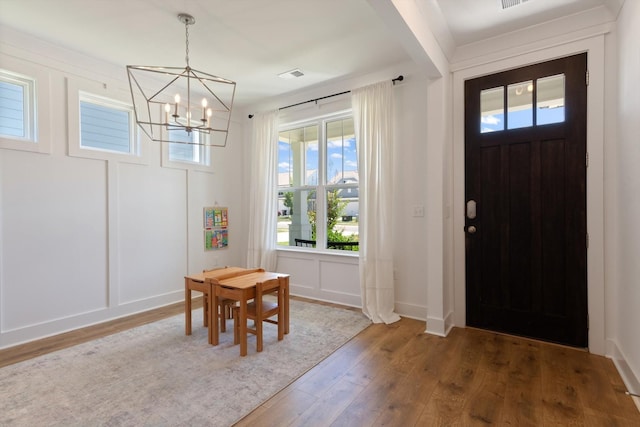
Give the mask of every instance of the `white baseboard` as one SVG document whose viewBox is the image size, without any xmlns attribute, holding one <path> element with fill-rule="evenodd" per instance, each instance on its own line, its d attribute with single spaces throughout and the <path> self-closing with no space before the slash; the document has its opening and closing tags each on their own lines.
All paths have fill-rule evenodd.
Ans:
<svg viewBox="0 0 640 427">
<path fill-rule="evenodd" d="M 0 333 L 0 349 L 7 348 L 56 335 L 123 317 L 168 305 L 184 300 L 184 289 L 172 292 L 122 304 L 118 306 L 101 308 L 94 310 L 70 315 L 37 324 L 29 325 Z"/>
<path fill-rule="evenodd" d="M 427 326 L 425 332 L 437 336 L 446 337 L 448 332 L 446 329 L 446 323 L 444 319 L 440 318 L 427 317 Z"/>
<path fill-rule="evenodd" d="M 418 320 L 426 321 L 426 312 L 427 310 L 425 306 L 423 306 L 401 302 L 395 301 L 395 310 L 400 316 Z"/>
<path fill-rule="evenodd" d="M 607 356 L 611 358 L 621 377 L 628 391 L 632 394 L 636 396 L 640 395 L 640 377 L 634 372 L 627 362 L 623 353 L 614 341 L 609 340 L 609 350 Z M 638 401 L 637 397 L 634 400 L 638 406 Z"/>
</svg>

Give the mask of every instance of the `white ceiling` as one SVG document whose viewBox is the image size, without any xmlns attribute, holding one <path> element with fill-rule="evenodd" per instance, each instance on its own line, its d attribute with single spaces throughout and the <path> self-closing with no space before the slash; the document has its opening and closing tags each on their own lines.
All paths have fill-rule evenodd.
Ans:
<svg viewBox="0 0 640 427">
<path fill-rule="evenodd" d="M 0 39 L 4 28 L 8 27 L 121 66 L 125 77 L 125 65 L 185 66 L 185 37 L 183 24 L 178 21 L 177 14 L 183 12 L 193 15 L 197 22 L 190 28 L 190 63 L 193 67 L 237 82 L 236 105 L 247 105 L 262 99 L 365 73 L 411 60 L 385 22 L 388 17 L 378 15 L 369 0 L 54 0 L 0 0 Z M 458 46 L 603 5 L 607 6 L 615 16 L 622 0 L 530 0 L 525 4 L 502 11 L 498 8 L 499 0 L 394 0 L 418 2 L 426 12 L 435 11 L 446 20 L 445 33 Z M 278 79 L 278 74 L 295 68 L 301 69 L 305 75 L 291 80 Z"/>
<path fill-rule="evenodd" d="M 456 45 L 462 45 L 486 39 L 559 18 L 565 16 L 576 14 L 600 6 L 607 6 L 615 16 L 620 7 L 621 0 L 511 0 L 506 3 L 521 3 L 502 10 L 502 0 L 436 0 L 447 21 L 448 27 Z"/>
</svg>

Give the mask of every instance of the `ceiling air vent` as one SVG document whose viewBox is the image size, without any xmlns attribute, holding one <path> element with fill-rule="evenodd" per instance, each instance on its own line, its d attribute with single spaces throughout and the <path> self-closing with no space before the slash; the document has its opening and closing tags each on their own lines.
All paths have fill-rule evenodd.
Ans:
<svg viewBox="0 0 640 427">
<path fill-rule="evenodd" d="M 529 2 L 531 0 L 498 0 L 499 5 L 501 8 L 503 10 L 516 6 Z"/>
<path fill-rule="evenodd" d="M 277 75 L 279 77 L 284 79 L 288 79 L 300 77 L 304 75 L 304 73 L 299 69 L 294 69 Z"/>
</svg>

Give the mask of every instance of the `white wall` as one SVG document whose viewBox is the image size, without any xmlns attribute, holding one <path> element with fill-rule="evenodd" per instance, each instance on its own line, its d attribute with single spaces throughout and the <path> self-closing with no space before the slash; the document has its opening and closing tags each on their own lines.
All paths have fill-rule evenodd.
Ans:
<svg viewBox="0 0 640 427">
<path fill-rule="evenodd" d="M 409 2 L 398 0 L 368 0 L 409 54 L 422 73 L 429 78 L 425 100 L 427 111 L 423 118 L 425 125 L 420 138 L 426 146 L 424 169 L 429 173 L 423 178 L 415 175 L 414 179 L 424 179 L 427 202 L 425 213 L 425 234 L 420 237 L 425 239 L 425 250 L 418 261 L 424 265 L 423 275 L 418 278 L 426 289 L 427 303 L 425 313 L 427 318 L 426 332 L 445 337 L 453 325 L 453 286 L 452 241 L 451 193 L 447 192 L 452 184 L 451 129 L 451 107 L 452 91 L 450 65 L 446 55 L 452 45 L 447 37 L 436 38 L 436 34 L 443 36 L 446 31 L 436 7 L 423 1 Z M 402 257 L 400 250 L 397 256 Z"/>
<path fill-rule="evenodd" d="M 612 169 L 608 171 L 607 176 L 613 182 L 612 189 L 614 196 L 611 200 L 614 204 L 608 207 L 607 223 L 612 235 L 612 248 L 615 252 L 606 258 L 614 271 L 607 276 L 608 284 L 612 289 L 608 295 L 613 299 L 612 305 L 614 309 L 610 314 L 614 326 L 609 337 L 613 345 L 613 357 L 628 387 L 636 394 L 640 393 L 640 333 L 637 328 L 640 323 L 640 264 L 637 259 L 640 252 L 640 233 L 637 226 L 640 215 L 640 146 L 640 90 L 638 84 L 640 73 L 640 2 L 627 0 L 619 15 L 616 35 L 618 44 L 617 57 L 618 68 L 617 79 L 616 132 L 608 143 L 612 145 Z"/>
<path fill-rule="evenodd" d="M 420 319 L 426 319 L 427 288 L 426 281 L 427 272 L 425 259 L 427 251 L 427 215 L 420 217 L 413 216 L 414 206 L 421 206 L 427 211 L 432 208 L 432 200 L 427 199 L 427 178 L 429 171 L 427 159 L 426 116 L 428 79 L 412 62 L 329 85 L 309 91 L 267 101 L 262 104 L 253 106 L 247 113 L 262 111 L 353 89 L 380 81 L 395 78 L 400 74 L 404 75 L 404 81 L 394 86 L 395 106 L 395 149 L 394 153 L 395 171 L 394 177 L 395 201 L 394 253 L 396 310 L 399 314 Z M 357 256 L 351 255 L 338 255 L 297 250 L 279 249 L 277 270 L 291 274 L 291 288 L 292 294 L 361 307 Z M 322 101 L 319 105 L 313 103 L 281 111 L 280 118 L 282 124 L 350 108 L 351 103 L 349 94 Z M 244 135 L 248 154 L 250 150 L 251 121 L 247 119 Z"/>
<path fill-rule="evenodd" d="M 128 160 L 112 156 L 94 158 L 70 156 L 69 146 L 77 140 L 77 116 L 68 112 L 78 88 L 129 102 L 126 70 L 11 31 L 3 28 L 0 46 L 0 68 L 31 75 L 31 71 L 38 75 L 38 101 L 46 108 L 40 116 L 40 136 L 44 153 L 0 148 L 0 348 L 183 300 L 184 275 L 217 265 L 240 264 L 243 252 L 241 227 L 243 171 L 243 127 L 234 120 L 227 149 L 213 149 L 212 169 L 205 171 L 161 166 L 161 145 L 144 140 L 141 158 Z M 203 250 L 202 207 L 216 204 L 229 207 L 230 245 L 228 249 L 209 253 Z"/>
</svg>

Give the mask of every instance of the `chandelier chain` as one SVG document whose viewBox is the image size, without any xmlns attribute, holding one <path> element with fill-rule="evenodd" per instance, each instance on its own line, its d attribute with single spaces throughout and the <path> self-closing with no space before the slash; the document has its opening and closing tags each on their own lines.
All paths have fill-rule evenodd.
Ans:
<svg viewBox="0 0 640 427">
<path fill-rule="evenodd" d="M 185 24 L 185 28 L 186 48 L 186 54 L 185 58 L 186 62 L 186 65 L 189 66 L 189 29 L 188 31 L 189 24 L 187 21 Z"/>
</svg>

